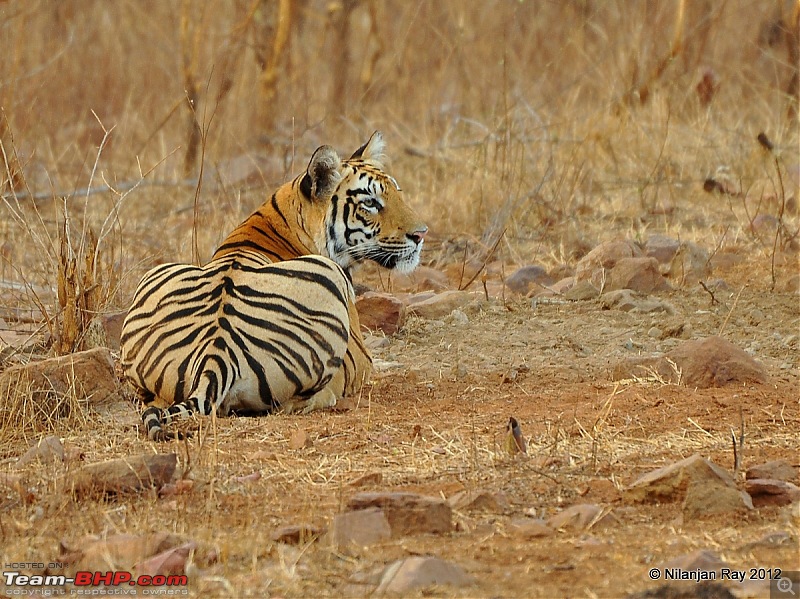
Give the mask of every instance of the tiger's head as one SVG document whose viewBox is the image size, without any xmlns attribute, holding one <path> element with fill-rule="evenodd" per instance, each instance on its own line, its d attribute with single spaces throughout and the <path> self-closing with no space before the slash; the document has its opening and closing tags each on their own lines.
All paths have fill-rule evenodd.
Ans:
<svg viewBox="0 0 800 599">
<path fill-rule="evenodd" d="M 348 159 L 342 160 L 331 146 L 322 146 L 314 152 L 305 174 L 299 179 L 299 192 L 319 207 L 324 206 L 324 218 L 314 240 L 320 250 L 346 269 L 369 259 L 384 267 L 407 273 L 418 265 L 427 227 L 405 202 L 402 191 L 396 180 L 384 171 L 384 143 L 381 133 L 377 131 Z"/>
<path fill-rule="evenodd" d="M 412 271 L 418 264 L 427 228 L 406 203 L 397 181 L 384 171 L 384 142 L 380 132 L 376 132 L 348 159 L 343 161 L 332 147 L 320 146 L 312 156 L 305 173 L 280 187 L 268 200 L 227 236 L 214 254 L 213 260 L 235 251 L 245 250 L 263 253 L 273 262 L 311 254 L 327 255 L 347 271 L 360 262 L 371 260 L 385 267 L 403 272 Z"/>
</svg>

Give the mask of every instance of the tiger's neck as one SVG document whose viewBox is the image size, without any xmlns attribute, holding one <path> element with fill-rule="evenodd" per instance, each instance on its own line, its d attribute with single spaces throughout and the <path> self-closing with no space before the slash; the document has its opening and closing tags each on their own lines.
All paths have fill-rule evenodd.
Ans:
<svg viewBox="0 0 800 599">
<path fill-rule="evenodd" d="M 265 255 L 272 261 L 276 262 L 311 254 L 319 254 L 326 255 L 326 247 L 319 247 L 315 240 L 324 226 L 324 214 L 309 202 L 302 199 L 298 188 L 300 177 L 285 185 L 291 189 L 280 188 L 264 204 L 228 235 L 213 255 L 212 260 L 240 250 L 256 251 Z"/>
</svg>

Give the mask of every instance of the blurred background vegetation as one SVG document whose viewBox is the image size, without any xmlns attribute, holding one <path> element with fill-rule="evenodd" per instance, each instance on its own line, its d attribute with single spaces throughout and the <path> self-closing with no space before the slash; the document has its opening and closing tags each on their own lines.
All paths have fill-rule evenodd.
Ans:
<svg viewBox="0 0 800 599">
<path fill-rule="evenodd" d="M 3 278 L 51 284 L 59 259 L 58 229 L 76 219 L 68 253 L 87 244 L 86 227 L 94 229 L 112 271 L 135 274 L 160 260 L 205 260 L 225 233 L 260 203 L 267 192 L 303 169 L 313 149 L 324 142 L 347 154 L 377 128 L 385 131 L 393 172 L 433 230 L 427 260 L 440 259 L 449 239 L 464 235 L 485 253 L 504 234 L 498 255 L 509 261 L 571 262 L 604 236 L 640 236 L 645 229 L 717 237 L 724 226 L 746 231 L 747 218 L 731 200 L 713 199 L 702 190 L 707 177 L 725 178 L 743 196 L 778 195 L 780 181 L 755 136 L 764 131 L 787 166 L 786 185 L 796 185 L 799 0 L 126 0 L 8 0 L 0 3 L 3 51 L 0 55 L 0 140 L 3 152 L 0 216 Z"/>
</svg>

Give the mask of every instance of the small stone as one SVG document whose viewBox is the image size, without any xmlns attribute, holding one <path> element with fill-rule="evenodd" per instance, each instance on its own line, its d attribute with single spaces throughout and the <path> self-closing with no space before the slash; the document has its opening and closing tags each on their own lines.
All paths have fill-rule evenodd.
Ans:
<svg viewBox="0 0 800 599">
<path fill-rule="evenodd" d="M 576 283 L 575 276 L 570 276 L 560 279 L 554 283 L 550 286 L 550 290 L 557 294 L 562 295 L 569 291 Z M 598 296 L 596 289 L 594 292 L 594 297 Z"/>
<path fill-rule="evenodd" d="M 486 511 L 496 513 L 501 513 L 510 509 L 511 505 L 504 493 L 500 492 L 494 492 L 483 490 L 477 490 L 473 491 L 465 490 L 449 498 L 448 502 L 451 507 L 458 510 L 469 511 Z"/>
<path fill-rule="evenodd" d="M 635 258 L 624 258 L 617 261 L 610 272 L 610 277 L 606 289 L 610 291 L 617 289 L 629 289 L 643 293 L 650 293 L 669 290 L 670 286 L 661 274 L 657 262 L 654 258 L 642 257 Z"/>
<path fill-rule="evenodd" d="M 506 286 L 513 292 L 522 295 L 526 295 L 538 286 L 547 286 L 552 285 L 554 281 L 543 267 L 538 265 L 527 265 L 518 269 L 505 280 Z"/>
<path fill-rule="evenodd" d="M 388 335 L 393 335 L 403 326 L 406 314 L 406 308 L 402 301 L 390 294 L 369 291 L 358 297 L 355 302 L 361 326 L 373 331 L 379 330 Z"/>
<path fill-rule="evenodd" d="M 388 520 L 382 509 L 373 507 L 355 511 L 344 512 L 335 516 L 331 528 L 330 533 L 333 544 L 338 548 L 364 547 L 385 541 L 391 538 L 392 531 Z"/>
<path fill-rule="evenodd" d="M 675 363 L 681 373 L 681 380 L 684 385 L 698 388 L 719 387 L 732 383 L 764 383 L 768 379 L 765 367 L 741 349 L 721 337 L 713 336 L 704 339 L 685 341 L 665 355 Z"/>
<path fill-rule="evenodd" d="M 655 258 L 660 264 L 669 265 L 680 247 L 680 241 L 674 239 L 664 235 L 658 234 L 649 236 L 644 246 L 645 254 L 649 257 Z"/>
<path fill-rule="evenodd" d="M 722 513 L 753 508 L 752 500 L 747 493 L 739 491 L 727 471 L 696 454 L 688 458 L 650 472 L 640 477 L 625 490 L 625 494 L 628 499 L 635 502 L 673 502 L 682 501 L 684 514 L 689 517 L 696 517 L 709 514 Z"/>
<path fill-rule="evenodd" d="M 677 253 L 673 259 L 667 275 L 672 282 L 680 286 L 697 287 L 700 280 L 704 280 L 712 273 L 709 261 L 710 257 L 707 251 L 696 244 L 692 242 L 683 242 Z"/>
<path fill-rule="evenodd" d="M 766 479 L 759 479 L 749 479 L 746 481 L 745 488 L 752 498 L 754 507 L 759 507 L 771 505 L 779 506 L 791 504 L 796 501 L 800 501 L 800 488 L 793 484 L 782 480 Z"/>
<path fill-rule="evenodd" d="M 61 400 L 64 396 L 73 395 L 95 404 L 108 400 L 119 400 L 119 386 L 115 371 L 114 360 L 108 348 L 97 348 L 75 353 L 8 368 L 0 374 L 0 397 L 8 397 L 13 395 L 11 390 L 21 386 L 28 389 L 29 397 L 40 404 L 39 409 L 44 413 L 59 416 L 65 410 L 70 410 L 70 404 Z"/>
<path fill-rule="evenodd" d="M 426 319 L 433 319 L 442 318 L 452 313 L 453 310 L 462 308 L 476 297 L 474 294 L 464 291 L 451 290 L 443 292 L 432 297 L 416 303 L 409 304 L 408 309 L 408 313 Z"/>
<path fill-rule="evenodd" d="M 780 459 L 753 466 L 747 469 L 746 474 L 746 479 L 770 479 L 788 481 L 796 480 L 800 471 L 800 466 L 790 464 L 789 462 Z"/>
<path fill-rule="evenodd" d="M 390 593 L 407 594 L 414 589 L 429 587 L 434 585 L 443 586 L 466 587 L 474 583 L 473 579 L 459 566 L 436 557 L 413 556 L 394 562 L 386 567 L 379 584 L 373 595 L 379 596 Z"/>
<path fill-rule="evenodd" d="M 435 497 L 429 497 L 412 493 L 394 492 L 363 492 L 355 495 L 348 500 L 346 509 L 356 511 L 376 507 L 382 509 L 390 525 L 392 534 L 396 536 L 430 533 L 444 533 L 451 532 L 453 528 L 452 515 L 452 509 L 445 501 Z"/>
<path fill-rule="evenodd" d="M 619 289 L 606 292 L 600 297 L 601 307 L 605 309 L 618 309 L 626 312 L 630 312 L 646 314 L 663 312 L 669 314 L 675 314 L 677 311 L 673 305 L 666 301 L 659 298 L 646 296 L 629 289 Z"/>
<path fill-rule="evenodd" d="M 599 295 L 599 289 L 595 287 L 592 283 L 587 280 L 577 282 L 563 294 L 566 299 L 574 301 L 584 301 L 596 299 Z"/>
<path fill-rule="evenodd" d="M 577 504 L 569 507 L 549 518 L 546 523 L 551 529 L 584 530 L 602 520 L 606 520 L 608 513 L 604 514 L 602 508 L 593 504 Z"/>
<path fill-rule="evenodd" d="M 555 532 L 544 520 L 535 518 L 516 518 L 509 523 L 508 532 L 515 535 L 526 539 L 539 538 L 553 535 Z"/>
<path fill-rule="evenodd" d="M 177 466 L 177 455 L 173 453 L 167 454 L 142 454 L 83 466 L 65 478 L 65 488 L 80 498 L 91 496 L 108 496 L 140 492 L 152 487 L 160 488 L 172 480 Z"/>
<path fill-rule="evenodd" d="M 593 249 L 578 262 L 575 275 L 578 282 L 589 280 L 598 289 L 601 285 L 602 278 L 607 277 L 607 273 L 620 259 L 633 258 L 644 256 L 640 247 L 630 240 L 619 240 L 602 243 Z"/>
<path fill-rule="evenodd" d="M 270 537 L 272 541 L 292 545 L 305 544 L 310 541 L 315 540 L 325 533 L 325 529 L 320 528 L 307 525 L 287 525 L 274 530 Z"/>
<path fill-rule="evenodd" d="M 648 331 L 647 333 L 648 337 L 655 339 L 661 339 L 663 336 L 663 331 L 657 327 L 651 327 Z"/>
</svg>

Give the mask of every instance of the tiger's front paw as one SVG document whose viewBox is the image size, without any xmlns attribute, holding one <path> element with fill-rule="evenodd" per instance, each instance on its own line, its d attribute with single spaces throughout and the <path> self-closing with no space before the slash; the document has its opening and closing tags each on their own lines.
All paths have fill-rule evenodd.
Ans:
<svg viewBox="0 0 800 599">
<path fill-rule="evenodd" d="M 314 411 L 334 407 L 337 402 L 337 398 L 333 392 L 327 387 L 308 399 L 305 406 L 302 410 L 302 414 L 307 414 Z"/>
</svg>

